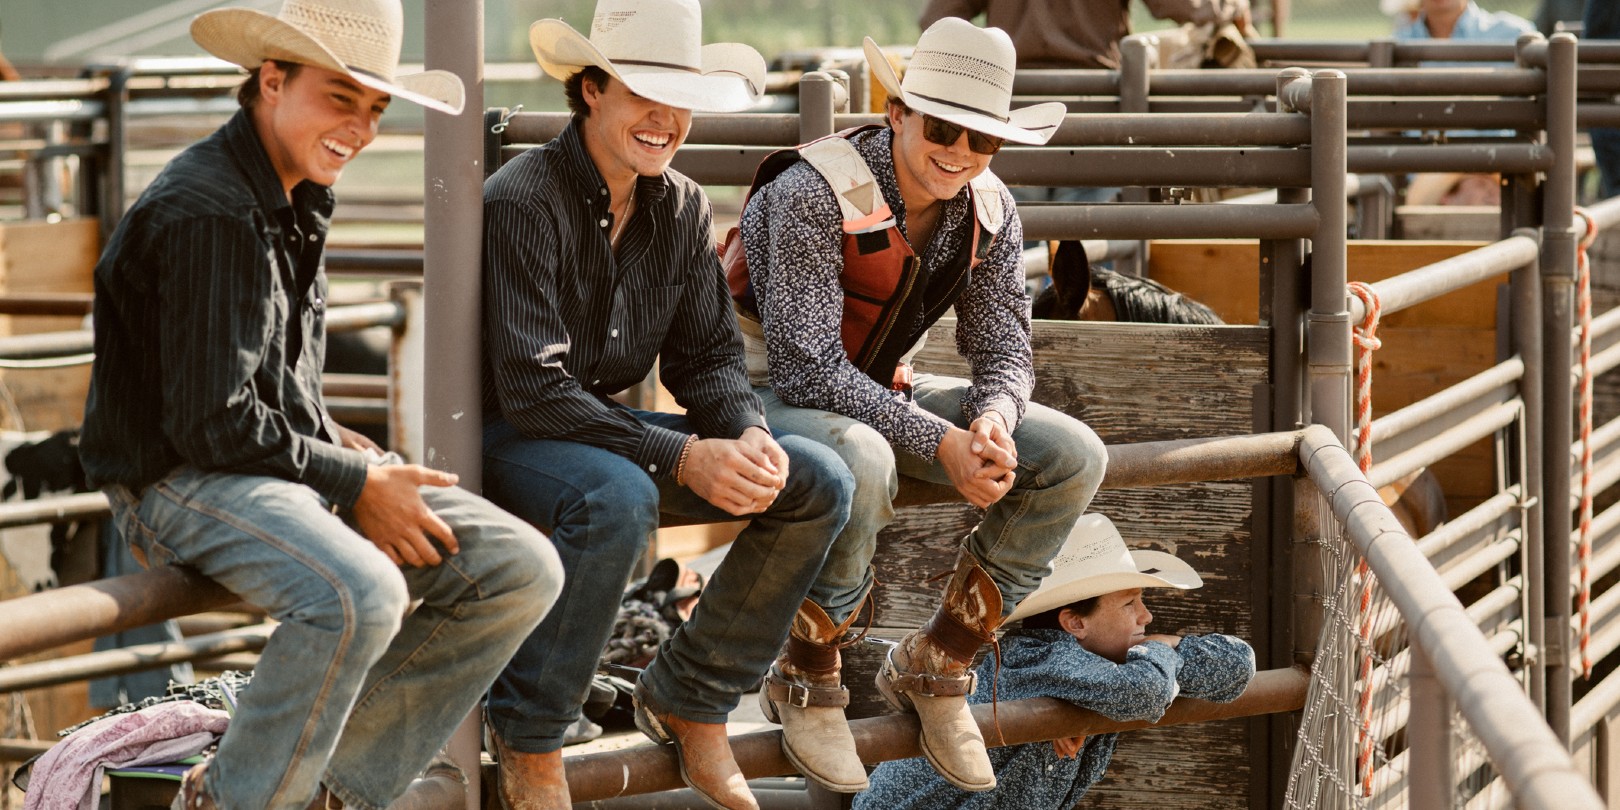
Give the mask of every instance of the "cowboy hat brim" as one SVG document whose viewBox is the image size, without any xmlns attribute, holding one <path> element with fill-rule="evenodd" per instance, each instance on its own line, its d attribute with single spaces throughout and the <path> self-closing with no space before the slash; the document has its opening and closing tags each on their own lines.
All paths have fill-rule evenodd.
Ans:
<svg viewBox="0 0 1620 810">
<path fill-rule="evenodd" d="M 459 114 L 464 106 L 464 89 L 459 77 L 447 71 L 437 70 L 396 77 L 391 81 L 367 72 L 350 68 L 314 37 L 276 17 L 253 9 L 229 8 L 205 12 L 194 19 L 190 28 L 191 35 L 198 44 L 216 57 L 251 70 L 267 60 L 284 61 L 317 67 L 344 74 L 365 86 L 447 114 Z"/>
<path fill-rule="evenodd" d="M 1046 143 L 1062 123 L 1067 111 L 1062 102 L 1048 102 L 1011 110 L 1006 121 L 981 113 L 968 110 L 945 101 L 904 92 L 901 81 L 875 41 L 867 36 L 862 44 L 870 70 L 890 97 L 900 98 L 910 109 L 986 134 L 1022 144 L 1039 145 Z"/>
<path fill-rule="evenodd" d="M 712 43 L 701 47 L 701 67 L 696 70 L 674 65 L 615 64 L 584 36 L 561 19 L 543 19 L 531 25 L 529 35 L 531 47 L 538 62 L 547 74 L 563 82 L 588 65 L 599 67 L 640 96 L 675 108 L 708 112 L 733 112 L 751 108 L 764 92 L 766 67 L 763 57 L 752 47 L 739 43 Z"/>
<path fill-rule="evenodd" d="M 1089 598 L 1127 589 L 1165 587 L 1186 590 L 1201 587 L 1203 583 L 1199 575 L 1188 564 L 1171 554 L 1149 550 L 1130 550 L 1137 571 L 1119 571 L 1065 578 L 1060 572 L 1049 577 L 1008 616 L 1008 622 L 1055 609 Z"/>
</svg>

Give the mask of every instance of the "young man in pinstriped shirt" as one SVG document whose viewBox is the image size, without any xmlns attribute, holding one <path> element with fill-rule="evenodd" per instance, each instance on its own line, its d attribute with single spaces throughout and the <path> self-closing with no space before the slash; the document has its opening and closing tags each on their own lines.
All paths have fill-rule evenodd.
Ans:
<svg viewBox="0 0 1620 810">
<path fill-rule="evenodd" d="M 374 139 L 381 114 L 395 96 L 450 114 L 461 110 L 462 88 L 455 75 L 433 72 L 394 79 L 404 27 L 399 0 L 287 0 L 277 17 L 249 9 L 210 10 L 193 21 L 191 36 L 210 53 L 252 70 L 239 95 L 242 108 L 221 130 L 173 159 L 123 217 L 95 271 L 95 361 L 80 450 L 87 474 L 107 492 L 121 534 L 144 565 L 190 565 L 280 620 L 215 756 L 188 772 L 173 806 L 187 810 L 301 810 L 307 806 L 381 809 L 399 796 L 477 702 L 490 682 L 556 597 L 562 575 L 557 555 L 534 528 L 455 485 L 455 476 L 401 461 L 333 422 L 320 396 L 327 284 L 322 259 L 336 181 L 349 161 Z"/>
<path fill-rule="evenodd" d="M 573 119 L 558 138 L 511 160 L 491 177 L 485 188 L 485 493 L 548 532 L 560 552 L 568 577 L 558 606 L 529 638 L 493 687 L 488 707 L 489 738 L 500 765 L 498 791 L 507 810 L 561 810 L 570 806 L 561 753 L 564 732 L 579 714 L 597 660 L 611 632 L 622 590 L 662 512 L 709 520 L 754 516 L 708 584 L 693 616 L 665 643 L 636 685 L 637 723 L 650 737 L 677 745 L 684 781 L 717 808 L 757 808 L 728 746 L 724 722 L 743 692 L 758 682 L 787 635 L 787 627 L 848 513 L 853 480 L 834 453 L 799 437 L 773 438 L 744 372 L 741 344 L 713 245 L 711 208 L 698 185 L 667 167 L 688 133 L 692 110 L 747 109 L 761 93 L 765 63 L 753 49 L 729 42 L 702 47 L 697 0 L 599 0 L 589 40 L 560 20 L 540 20 L 530 30 L 531 45 L 547 74 L 564 81 Z M 608 397 L 641 381 L 655 365 L 686 414 L 654 413 L 623 407 Z"/>
</svg>

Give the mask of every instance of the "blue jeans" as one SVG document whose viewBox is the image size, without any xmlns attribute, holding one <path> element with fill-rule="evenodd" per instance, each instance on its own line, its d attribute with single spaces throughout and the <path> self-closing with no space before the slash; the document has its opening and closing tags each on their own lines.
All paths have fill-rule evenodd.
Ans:
<svg viewBox="0 0 1620 810">
<path fill-rule="evenodd" d="M 966 538 L 965 545 L 997 584 L 1007 614 L 1050 573 L 1049 564 L 1100 486 L 1107 462 L 1106 447 L 1090 428 L 1069 416 L 1032 402 L 1013 433 L 1018 459 L 1014 487 L 986 511 L 983 519 Z M 850 519 L 835 542 L 809 597 L 839 622 L 855 610 L 871 583 L 870 562 L 876 548 L 877 533 L 892 521 L 899 474 L 941 484 L 951 484 L 941 464 L 895 450 L 883 436 L 866 424 L 836 413 L 785 405 L 767 388 L 755 388 L 766 404 L 767 418 L 776 429 L 813 439 L 836 451 L 854 475 L 857 486 Z M 968 423 L 960 407 L 969 382 L 957 378 L 917 374 L 913 394 L 916 405 L 965 429 Z"/>
<path fill-rule="evenodd" d="M 107 489 L 120 530 L 144 565 L 187 564 L 282 622 L 263 651 L 256 673 L 206 774 L 205 790 L 227 810 L 303 810 L 321 783 L 354 810 L 380 810 L 400 795 L 476 703 L 518 645 L 555 600 L 563 577 L 556 553 L 535 529 L 461 488 L 422 487 L 423 501 L 454 530 L 461 552 L 430 568 L 399 567 L 343 520 L 314 489 L 277 478 L 181 468 L 137 494 L 119 486 Z"/>
<path fill-rule="evenodd" d="M 663 512 L 704 520 L 736 520 L 668 477 L 652 478 L 631 460 L 606 450 L 572 441 L 527 438 L 502 419 L 490 419 L 484 428 L 485 491 L 492 500 L 547 531 L 561 556 L 568 579 L 557 606 L 526 641 L 493 686 L 486 709 L 492 729 L 514 750 L 539 754 L 560 749 L 566 728 L 577 718 L 602 651 L 611 634 L 622 592 Z M 836 456 L 816 443 L 790 436 L 778 438 L 789 459 L 789 481 L 772 506 L 749 523 L 705 587 L 694 613 L 661 648 L 640 680 L 661 708 L 689 721 L 723 723 L 743 692 L 752 687 L 774 659 L 832 541 L 846 523 L 854 481 Z M 693 432 L 684 416 L 631 410 L 639 420 L 684 432 Z"/>
</svg>

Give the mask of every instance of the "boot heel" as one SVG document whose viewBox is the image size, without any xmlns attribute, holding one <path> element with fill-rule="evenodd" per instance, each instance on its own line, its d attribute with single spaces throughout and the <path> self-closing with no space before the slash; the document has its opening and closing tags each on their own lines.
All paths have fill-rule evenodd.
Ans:
<svg viewBox="0 0 1620 810">
<path fill-rule="evenodd" d="M 638 686 L 634 695 L 634 716 L 636 728 L 656 743 L 662 745 L 672 743 L 673 739 L 669 732 L 647 708 L 642 690 Z"/>
<path fill-rule="evenodd" d="M 781 721 L 774 702 L 770 700 L 767 689 L 761 689 L 759 696 L 759 701 L 761 710 L 764 715 L 767 722 L 780 725 Z"/>
</svg>

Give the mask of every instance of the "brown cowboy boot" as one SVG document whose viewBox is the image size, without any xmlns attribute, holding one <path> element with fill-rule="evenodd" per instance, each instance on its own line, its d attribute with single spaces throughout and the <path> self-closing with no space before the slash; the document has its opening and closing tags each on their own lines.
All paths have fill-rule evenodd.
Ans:
<svg viewBox="0 0 1620 810">
<path fill-rule="evenodd" d="M 701 723 L 680 718 L 657 707 L 648 691 L 638 682 L 634 691 L 635 721 L 639 730 L 659 744 L 673 744 L 677 754 L 680 775 L 684 782 L 711 805 L 722 810 L 759 810 L 759 806 L 732 754 L 725 723 Z"/>
<path fill-rule="evenodd" d="M 922 726 L 920 741 L 924 755 L 941 776 L 962 790 L 975 792 L 993 789 L 997 782 L 980 732 L 965 699 L 975 689 L 976 677 L 969 667 L 981 644 L 994 641 L 994 630 L 1002 623 L 1002 600 L 999 590 L 975 558 L 963 551 L 946 587 L 940 607 L 924 628 L 910 633 L 891 649 L 875 680 L 880 693 L 895 709 L 916 711 Z"/>
<path fill-rule="evenodd" d="M 496 791 L 500 810 L 569 810 L 572 805 L 561 750 L 547 753 L 527 753 L 508 749 L 498 733 L 486 726 L 485 745 L 498 765 Z"/>
<path fill-rule="evenodd" d="M 849 690 L 840 684 L 840 649 L 850 643 L 843 638 L 861 611 L 855 610 L 842 624 L 835 624 L 822 608 L 806 598 L 794 617 L 787 646 L 765 677 L 760 696 L 761 707 L 768 720 L 783 725 L 782 749 L 786 757 L 803 775 L 833 792 L 856 793 L 869 787 L 866 771 L 859 757 L 843 710 L 849 703 Z"/>
</svg>

